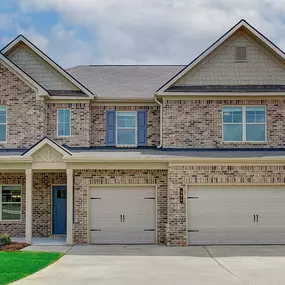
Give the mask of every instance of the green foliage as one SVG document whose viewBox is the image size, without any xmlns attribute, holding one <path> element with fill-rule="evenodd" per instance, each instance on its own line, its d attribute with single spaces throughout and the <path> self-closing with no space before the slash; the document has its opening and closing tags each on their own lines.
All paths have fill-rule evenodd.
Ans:
<svg viewBox="0 0 285 285">
<path fill-rule="evenodd" d="M 11 236 L 10 238 L 9 234 L 6 233 L 4 234 L 1 236 L 0 235 L 0 239 L 4 244 L 5 245 L 9 245 L 11 242 Z"/>
</svg>

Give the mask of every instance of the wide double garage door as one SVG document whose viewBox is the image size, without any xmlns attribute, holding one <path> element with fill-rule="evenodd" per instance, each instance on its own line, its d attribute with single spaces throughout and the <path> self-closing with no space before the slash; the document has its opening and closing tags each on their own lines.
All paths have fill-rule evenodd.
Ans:
<svg viewBox="0 0 285 285">
<path fill-rule="evenodd" d="M 188 244 L 194 244 L 285 244 L 285 188 L 281 186 L 192 186 L 188 188 L 187 220 L 188 228 Z"/>
<path fill-rule="evenodd" d="M 93 244 L 156 244 L 156 194 L 155 187 L 125 187 L 112 186 L 110 187 L 90 187 L 89 221 L 90 229 L 89 241 Z"/>
</svg>

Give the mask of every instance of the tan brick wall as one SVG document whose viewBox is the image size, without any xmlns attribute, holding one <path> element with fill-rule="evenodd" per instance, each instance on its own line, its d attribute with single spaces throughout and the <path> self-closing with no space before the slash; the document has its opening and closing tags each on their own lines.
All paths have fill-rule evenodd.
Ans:
<svg viewBox="0 0 285 285">
<path fill-rule="evenodd" d="M 9 59 L 22 69 L 39 83 L 48 90 L 75 90 L 79 88 L 77 88 L 60 74 L 60 73 L 43 61 L 40 57 L 31 50 L 22 45 L 14 51 L 9 55 L 8 54 Z"/>
<path fill-rule="evenodd" d="M 239 33 L 234 35 L 225 42 L 214 52 L 203 60 L 198 66 L 178 80 L 174 85 L 218 85 L 222 84 L 229 85 L 256 84 L 284 84 L 285 76 L 284 66 L 280 66 L 277 59 L 271 55 L 260 45 L 245 33 Z M 247 62 L 235 62 L 235 45 L 246 45 L 248 58 Z"/>
<path fill-rule="evenodd" d="M 167 236 L 166 241 L 167 245 L 187 245 L 187 225 L 186 218 L 187 214 L 186 210 L 187 196 L 187 186 L 193 184 L 207 184 L 211 185 L 220 184 L 230 185 L 245 184 L 249 185 L 264 184 L 276 185 L 285 184 L 285 166 L 170 166 L 168 172 L 168 213 Z M 180 203 L 180 189 L 183 189 L 183 203 Z"/>
<path fill-rule="evenodd" d="M 66 173 L 33 173 L 33 183 L 32 202 L 33 208 L 32 212 L 33 218 L 32 224 L 33 234 L 34 237 L 47 237 L 51 235 L 51 193 L 52 185 L 66 185 Z M 0 185 L 18 184 L 22 186 L 22 221 L 0 221 L 0 235 L 7 232 L 10 236 L 15 237 L 24 237 L 25 235 L 26 206 L 25 173 L 0 173 Z"/>
<path fill-rule="evenodd" d="M 74 174 L 75 207 L 74 242 L 87 243 L 88 210 L 88 205 L 87 196 L 89 185 L 96 185 L 107 184 L 111 185 L 128 184 L 130 185 L 135 184 L 145 185 L 152 184 L 157 184 L 157 233 L 158 237 L 157 244 L 164 244 L 165 240 L 165 227 L 167 220 L 167 172 L 163 170 L 76 170 Z"/>
<path fill-rule="evenodd" d="M 159 106 L 97 106 L 91 106 L 91 146 L 104 146 L 106 143 L 106 110 L 114 109 L 118 111 L 131 111 L 144 110 L 148 110 L 147 123 L 147 146 L 155 146 L 159 145 L 160 127 L 160 110 Z"/>
<path fill-rule="evenodd" d="M 283 148 L 285 144 L 284 128 L 285 116 L 285 100 L 182 100 L 165 100 L 163 103 L 163 147 L 168 148 Z M 222 142 L 222 107 L 225 105 L 265 105 L 267 116 L 267 143 L 249 143 L 245 142 L 239 143 Z"/>
<path fill-rule="evenodd" d="M 52 213 L 51 209 L 52 205 L 52 195 L 51 197 L 52 186 L 61 185 L 66 185 L 66 173 L 61 173 L 57 172 L 53 173 L 48 172 L 46 173 L 34 173 L 33 176 L 33 196 L 32 194 L 33 202 L 32 200 L 33 206 L 33 236 L 38 237 L 47 237 L 52 235 Z"/>
<path fill-rule="evenodd" d="M 20 221 L 1 221 L 0 219 L 0 235 L 4 233 L 8 233 L 10 236 L 15 237 L 23 237 L 25 234 L 25 181 L 25 174 L 23 173 L 0 173 L 0 185 L 21 185 L 22 187 L 22 216 Z"/>
<path fill-rule="evenodd" d="M 7 105 L 7 143 L 0 145 L 1 148 L 13 148 L 30 147 L 43 137 L 46 132 L 45 110 L 46 106 L 44 101 L 36 99 L 35 91 L 33 90 L 20 79 L 0 63 L 0 105 Z"/>
<path fill-rule="evenodd" d="M 90 147 L 90 124 L 91 120 L 90 115 L 90 107 L 89 103 L 69 103 L 71 104 L 65 103 L 47 103 L 47 136 L 56 142 L 60 144 L 67 144 L 68 146 L 79 147 Z M 57 108 L 71 108 L 71 137 L 57 137 Z"/>
</svg>

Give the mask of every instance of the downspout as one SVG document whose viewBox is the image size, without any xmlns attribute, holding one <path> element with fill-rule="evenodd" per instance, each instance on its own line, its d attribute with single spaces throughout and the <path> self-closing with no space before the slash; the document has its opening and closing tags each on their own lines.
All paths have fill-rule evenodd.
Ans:
<svg viewBox="0 0 285 285">
<path fill-rule="evenodd" d="M 157 149 L 162 148 L 163 142 L 163 136 L 162 138 L 163 132 L 163 126 L 162 122 L 163 118 L 162 109 L 163 109 L 163 105 L 162 103 L 158 101 L 157 96 L 158 95 L 154 95 L 155 102 L 158 104 L 159 104 L 160 108 L 160 144 L 156 147 L 159 148 Z"/>
</svg>

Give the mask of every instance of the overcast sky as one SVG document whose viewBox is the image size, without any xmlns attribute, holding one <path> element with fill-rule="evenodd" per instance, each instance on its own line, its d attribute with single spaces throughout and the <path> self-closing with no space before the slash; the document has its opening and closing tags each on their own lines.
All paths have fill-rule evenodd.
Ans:
<svg viewBox="0 0 285 285">
<path fill-rule="evenodd" d="M 0 15 L 0 40 L 2 47 L 19 34 L 23 34 L 65 68 L 83 64 L 187 64 L 242 18 L 246 20 L 281 48 L 285 50 L 285 0 L 1 0 Z"/>
</svg>

